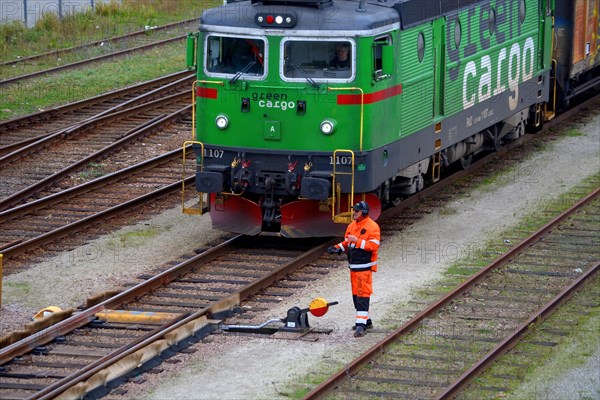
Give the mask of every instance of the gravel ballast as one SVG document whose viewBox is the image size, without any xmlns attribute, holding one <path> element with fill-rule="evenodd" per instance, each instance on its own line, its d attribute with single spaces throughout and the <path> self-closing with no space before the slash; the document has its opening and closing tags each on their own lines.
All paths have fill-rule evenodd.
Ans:
<svg viewBox="0 0 600 400">
<path fill-rule="evenodd" d="M 583 135 L 564 137 L 549 144 L 545 149 L 525 160 L 501 179 L 449 202 L 406 229 L 383 241 L 380 251 L 379 270 L 374 276 L 374 293 L 371 303 L 371 313 L 375 325 L 397 324 L 406 319 L 407 315 L 395 315 L 398 305 L 407 304 L 413 297 L 412 291 L 436 281 L 453 262 L 491 240 L 502 240 L 498 234 L 516 224 L 520 218 L 535 210 L 536 206 L 572 189 L 579 181 L 600 172 L 600 113 L 596 112 L 584 125 L 574 127 Z M 378 329 L 359 339 L 352 338 L 353 311 L 348 273 L 345 268 L 337 268 L 321 280 L 275 306 L 265 315 L 265 319 L 284 317 L 288 308 L 295 306 L 306 307 L 315 296 L 338 302 L 322 319 L 310 318 L 312 326 L 333 329 L 332 334 L 319 336 L 317 341 L 285 340 L 214 335 L 205 342 L 194 345 L 195 353 L 175 356 L 186 362 L 161 364 L 164 372 L 146 377 L 146 384 L 127 383 L 120 388 L 127 391 L 123 397 L 109 394 L 109 398 L 188 399 L 262 399 L 283 398 L 295 381 L 307 381 L 307 374 L 335 370 L 384 337 L 384 329 Z M 95 240 L 84 246 L 4 278 L 1 309 L 2 333 L 18 328 L 39 310 L 50 305 L 66 308 L 82 304 L 88 296 L 122 287 L 126 283 L 136 281 L 136 276 L 221 237 L 222 233 L 211 229 L 209 216 L 182 215 L 178 207 L 150 220 Z"/>
</svg>

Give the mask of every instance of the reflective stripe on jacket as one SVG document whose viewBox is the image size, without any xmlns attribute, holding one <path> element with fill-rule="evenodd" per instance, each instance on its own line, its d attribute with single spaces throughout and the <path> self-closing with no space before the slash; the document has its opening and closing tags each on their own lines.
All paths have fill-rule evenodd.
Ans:
<svg viewBox="0 0 600 400">
<path fill-rule="evenodd" d="M 340 248 L 347 253 L 348 260 L 351 270 L 363 271 L 368 270 L 377 271 L 377 260 L 378 256 L 377 252 L 380 245 L 380 229 L 377 223 L 367 216 L 360 221 L 356 220 L 349 224 L 346 230 L 345 236 L 345 240 L 335 246 Z M 355 235 L 359 240 L 355 243 L 348 242 L 348 235 Z"/>
</svg>

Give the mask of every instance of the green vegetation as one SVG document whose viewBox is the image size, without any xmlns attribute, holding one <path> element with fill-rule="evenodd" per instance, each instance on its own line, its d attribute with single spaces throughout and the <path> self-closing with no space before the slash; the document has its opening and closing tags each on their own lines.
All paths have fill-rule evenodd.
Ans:
<svg viewBox="0 0 600 400">
<path fill-rule="evenodd" d="M 598 336 L 593 333 L 598 331 L 600 307 L 590 308 L 590 314 L 577 314 L 568 306 L 558 312 L 568 323 L 552 322 L 550 329 L 562 330 L 572 322 L 576 322 L 577 329 L 567 333 L 556 347 L 539 345 L 526 342 L 519 344 L 517 353 L 513 352 L 510 358 L 495 364 L 490 372 L 477 380 L 480 386 L 495 387 L 508 387 L 507 393 L 500 393 L 499 397 L 524 393 L 516 398 L 534 398 L 537 390 L 566 368 L 572 368 L 584 363 L 598 345 Z M 424 296 L 433 291 L 445 292 L 453 290 L 455 286 L 489 264 L 497 255 L 518 244 L 522 238 L 541 227 L 559 213 L 572 206 L 579 197 L 598 186 L 600 174 L 595 174 L 583 180 L 569 191 L 554 199 L 538 206 L 534 212 L 522 218 L 517 225 L 497 234 L 493 239 L 464 253 L 461 258 L 453 263 L 436 285 L 429 286 L 426 290 L 416 289 L 413 294 Z M 407 349 L 402 345 L 393 345 L 385 351 L 392 359 L 395 352 L 406 353 L 413 351 L 429 351 L 433 353 L 441 351 L 438 343 L 435 342 L 435 327 L 428 327 L 434 331 L 417 330 L 408 335 L 404 343 L 410 343 L 412 335 L 420 336 L 419 344 Z M 295 391 L 285 395 L 291 398 L 301 398 L 306 391 L 306 387 L 314 388 L 326 378 L 314 379 L 317 377 L 328 376 L 321 364 L 315 375 L 308 375 L 291 385 L 290 390 Z M 556 335 L 544 332 L 545 324 L 535 336 L 529 337 L 529 341 L 557 342 Z M 399 304 L 391 309 L 382 322 L 389 318 L 393 320 L 405 313 L 408 304 Z M 489 398 L 489 392 L 476 389 L 462 397 L 468 399 Z M 490 326 L 479 328 L 479 334 L 494 333 L 496 328 L 492 321 Z M 474 342 L 467 345 L 476 350 L 486 344 Z M 530 365 L 530 367 L 516 371 L 514 365 Z M 505 379 L 501 376 L 517 375 L 518 379 Z M 592 293 L 598 288 L 597 283 L 590 285 Z M 577 321 L 573 321 L 573 315 L 579 316 Z M 519 359 L 519 354 L 526 358 Z"/>
<path fill-rule="evenodd" d="M 27 80 L 5 88 L 0 95 L 2 106 L 0 110 L 0 120 L 12 119 L 18 116 L 40 111 L 48 107 L 72 102 L 102 94 L 106 92 L 156 78 L 183 70 L 185 62 L 185 54 L 184 43 L 178 43 L 120 59 L 116 62 L 105 62 L 86 69 L 70 71 L 60 75 L 48 76 L 44 78 Z"/>
<path fill-rule="evenodd" d="M 19 56 L 28 56 L 40 53 L 74 46 L 135 31 L 143 30 L 146 25 L 155 26 L 193 18 L 199 16 L 203 9 L 219 4 L 214 0 L 203 1 L 193 0 L 175 1 L 124 0 L 122 7 L 117 3 L 99 4 L 94 11 L 67 16 L 62 20 L 53 15 L 46 15 L 32 29 L 27 29 L 21 23 L 13 22 L 0 25 L 0 50 L 3 60 L 9 60 Z M 58 74 L 37 79 L 28 79 L 0 89 L 0 120 L 5 120 L 40 111 L 47 108 L 80 100 L 180 71 L 185 70 L 185 43 L 181 42 L 129 56 L 96 64 L 92 67 L 68 71 Z"/>
<path fill-rule="evenodd" d="M 87 166 L 86 170 L 80 173 L 80 176 L 85 179 L 92 179 L 100 177 L 104 175 L 105 175 L 105 173 L 101 164 L 90 162 Z"/>
<path fill-rule="evenodd" d="M 121 234 L 118 239 L 122 245 L 135 247 L 143 244 L 159 234 L 161 230 L 168 230 L 167 228 L 161 229 L 150 225 L 147 229 L 140 231 L 133 231 Z"/>
<path fill-rule="evenodd" d="M 30 293 L 31 291 L 31 284 L 28 282 L 12 282 L 8 281 L 4 283 L 4 286 L 6 290 L 11 289 L 11 292 L 15 294 L 15 296 L 24 296 Z"/>
<path fill-rule="evenodd" d="M 564 132 L 564 136 L 571 137 L 575 137 L 584 136 L 584 133 L 576 129 L 570 129 Z"/>
<path fill-rule="evenodd" d="M 600 307 L 585 307 L 582 303 L 595 304 L 597 297 L 598 278 L 573 299 L 563 306 L 543 324 L 534 326 L 530 334 L 512 350 L 475 381 L 474 385 L 461 397 L 467 399 L 482 399 L 482 387 L 503 387 L 507 389 L 497 397 L 508 397 L 512 399 L 533 399 L 545 392 L 558 377 L 564 375 L 566 371 L 582 366 L 598 351 L 598 331 L 600 324 Z M 539 346 L 535 342 L 547 342 L 556 343 L 556 346 Z M 559 332 L 569 331 L 567 335 L 553 334 L 553 330 Z M 529 364 L 532 360 L 536 360 L 535 364 L 522 368 L 522 364 Z M 519 379 L 504 379 L 508 376 L 514 376 Z"/>
<path fill-rule="evenodd" d="M 50 51 L 72 47 L 83 44 L 142 30 L 147 26 L 157 26 L 198 17 L 204 8 L 217 4 L 213 1 L 185 0 L 176 1 L 162 0 L 123 0 L 122 2 L 112 1 L 108 3 L 96 3 L 95 9 L 85 12 L 66 15 L 61 19 L 54 13 L 44 14 L 32 28 L 28 29 L 19 20 L 0 25 L 0 52 L 2 60 L 10 60 L 20 57 L 25 57 Z"/>
</svg>

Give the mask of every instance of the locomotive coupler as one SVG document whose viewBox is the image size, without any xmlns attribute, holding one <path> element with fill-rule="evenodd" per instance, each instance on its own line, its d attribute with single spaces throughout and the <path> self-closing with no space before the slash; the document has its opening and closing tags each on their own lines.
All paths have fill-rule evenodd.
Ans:
<svg viewBox="0 0 600 400">
<path fill-rule="evenodd" d="M 267 223 L 272 223 L 279 222 L 280 216 L 276 214 L 276 212 L 278 205 L 274 200 L 270 198 L 266 198 L 261 205 L 264 210 L 263 217 L 263 221 Z"/>
</svg>

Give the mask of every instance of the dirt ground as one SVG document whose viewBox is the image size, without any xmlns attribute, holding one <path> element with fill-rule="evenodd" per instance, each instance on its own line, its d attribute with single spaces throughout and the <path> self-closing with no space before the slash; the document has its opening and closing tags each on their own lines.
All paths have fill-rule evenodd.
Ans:
<svg viewBox="0 0 600 400">
<path fill-rule="evenodd" d="M 314 297 L 340 302 L 320 319 L 311 319 L 311 325 L 334 330 L 328 335 L 320 335 L 316 341 L 285 340 L 212 335 L 205 342 L 194 345 L 195 353 L 175 356 L 179 363 L 162 363 L 162 373 L 144 377 L 145 384 L 129 383 L 120 387 L 127 392 L 121 396 L 109 394 L 109 398 L 184 399 L 283 399 L 295 382 L 305 382 L 310 374 L 334 371 L 385 336 L 385 330 L 409 317 L 398 313 L 398 307 L 414 298 L 413 290 L 422 288 L 440 278 L 449 265 L 490 240 L 504 240 L 499 235 L 540 204 L 569 190 L 584 178 L 600 172 L 600 110 L 585 123 L 574 128 L 582 135 L 570 135 L 548 144 L 547 148 L 526 160 L 491 184 L 455 199 L 403 231 L 385 240 L 380 250 L 379 270 L 374 277 L 374 293 L 371 303 L 371 316 L 377 329 L 360 339 L 353 338 L 351 328 L 354 317 L 347 270 L 339 268 L 314 285 L 300 291 L 265 314 L 265 319 L 283 317 L 291 306 L 307 306 Z M 182 215 L 177 207 L 155 218 L 95 240 L 87 245 L 4 278 L 0 319 L 3 333 L 19 327 L 39 310 L 50 305 L 66 308 L 79 305 L 90 295 L 120 287 L 159 262 L 165 262 L 219 238 L 222 233 L 212 230 L 208 216 Z"/>
</svg>

